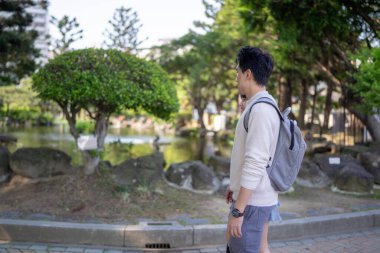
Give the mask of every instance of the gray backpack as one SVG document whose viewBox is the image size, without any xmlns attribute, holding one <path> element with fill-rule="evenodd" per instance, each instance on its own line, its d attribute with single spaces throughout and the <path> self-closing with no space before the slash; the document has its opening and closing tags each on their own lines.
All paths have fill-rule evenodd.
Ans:
<svg viewBox="0 0 380 253">
<path fill-rule="evenodd" d="M 272 105 L 276 110 L 280 118 L 280 126 L 279 135 L 274 157 L 269 157 L 269 161 L 266 169 L 272 185 L 275 190 L 279 192 L 284 192 L 289 190 L 294 182 L 300 169 L 301 164 L 306 150 L 306 144 L 296 121 L 287 118 L 291 108 L 286 108 L 282 114 L 273 100 L 267 97 L 261 97 L 249 108 L 249 110 L 245 115 L 243 124 L 246 131 L 248 132 L 249 117 L 253 106 L 258 103 L 266 103 Z M 273 162 L 269 165 L 271 160 Z"/>
</svg>

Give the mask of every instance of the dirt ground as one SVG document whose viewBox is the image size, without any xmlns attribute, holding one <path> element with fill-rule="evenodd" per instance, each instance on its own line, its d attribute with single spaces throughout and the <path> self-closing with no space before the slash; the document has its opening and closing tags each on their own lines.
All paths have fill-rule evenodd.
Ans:
<svg viewBox="0 0 380 253">
<path fill-rule="evenodd" d="M 221 195 L 200 195 L 183 190 L 174 189 L 162 181 L 155 186 L 140 186 L 135 189 L 128 190 L 115 187 L 107 174 L 87 176 L 73 174 L 60 176 L 36 182 L 32 180 L 16 176 L 9 182 L 0 184 L 0 218 L 7 218 L 5 214 L 16 213 L 18 218 L 26 218 L 32 214 L 42 214 L 53 220 L 90 221 L 109 223 L 123 222 L 128 223 L 135 223 L 142 219 L 158 220 L 173 219 L 184 216 L 196 219 L 206 219 L 211 223 L 225 223 L 228 206 Z M 297 187 L 293 193 L 281 195 L 280 200 L 281 204 L 280 211 L 284 219 L 364 210 L 380 208 L 380 190 L 376 189 L 374 194 L 370 196 L 355 196 L 332 192 L 330 189 L 314 189 Z"/>
</svg>

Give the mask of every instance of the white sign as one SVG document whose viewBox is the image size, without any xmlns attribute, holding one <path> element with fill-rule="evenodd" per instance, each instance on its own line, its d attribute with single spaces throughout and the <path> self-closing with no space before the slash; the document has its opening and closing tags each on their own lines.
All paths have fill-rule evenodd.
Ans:
<svg viewBox="0 0 380 253">
<path fill-rule="evenodd" d="M 89 136 L 80 136 L 78 139 L 78 143 L 77 143 L 80 150 L 96 150 L 97 148 L 97 140 L 96 136 L 91 135 Z"/>
<path fill-rule="evenodd" d="M 341 157 L 329 157 L 329 164 L 335 164 L 339 165 L 341 163 L 340 158 Z"/>
</svg>

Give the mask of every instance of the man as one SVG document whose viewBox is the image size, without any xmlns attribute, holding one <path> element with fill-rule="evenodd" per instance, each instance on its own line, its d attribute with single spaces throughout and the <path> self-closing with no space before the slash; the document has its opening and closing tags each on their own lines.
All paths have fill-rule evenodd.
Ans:
<svg viewBox="0 0 380 253">
<path fill-rule="evenodd" d="M 258 253 L 259 251 L 262 233 L 265 224 L 267 226 L 271 210 L 275 207 L 278 202 L 278 194 L 271 185 L 266 169 L 274 155 L 277 142 L 280 124 L 280 120 L 276 111 L 271 105 L 263 103 L 259 103 L 252 107 L 250 114 L 248 126 L 248 132 L 245 131 L 243 124 L 245 113 L 249 112 L 253 103 L 262 97 L 274 98 L 266 91 L 266 86 L 273 69 L 274 64 L 271 56 L 265 53 L 258 48 L 247 46 L 241 48 L 237 56 L 236 78 L 240 95 L 245 95 L 247 99 L 246 109 L 242 114 L 236 127 L 234 143 L 231 156 L 230 179 L 230 186 L 227 190 L 226 196 L 232 196 L 233 203 L 232 210 L 228 218 L 227 231 L 228 243 L 231 253 L 247 252 Z"/>
</svg>

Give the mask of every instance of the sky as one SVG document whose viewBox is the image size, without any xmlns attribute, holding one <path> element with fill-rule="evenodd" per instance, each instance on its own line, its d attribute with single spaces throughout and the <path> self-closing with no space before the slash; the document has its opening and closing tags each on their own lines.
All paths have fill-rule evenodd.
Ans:
<svg viewBox="0 0 380 253">
<path fill-rule="evenodd" d="M 72 18 L 76 17 L 80 27 L 84 30 L 82 39 L 72 44 L 72 47 L 76 49 L 90 47 L 100 47 L 105 38 L 103 32 L 109 27 L 108 20 L 112 19 L 114 10 L 122 6 L 136 11 L 140 22 L 143 26 L 140 28 L 138 37 L 140 40 L 149 37 L 140 47 L 148 47 L 158 44 L 159 39 L 168 39 L 177 38 L 187 33 L 190 28 L 194 28 L 193 21 L 206 21 L 205 10 L 201 0 L 50 0 L 49 15 L 54 16 L 59 19 L 66 15 Z M 57 37 L 58 33 L 56 29 L 50 25 L 49 30 L 53 37 Z"/>
</svg>

